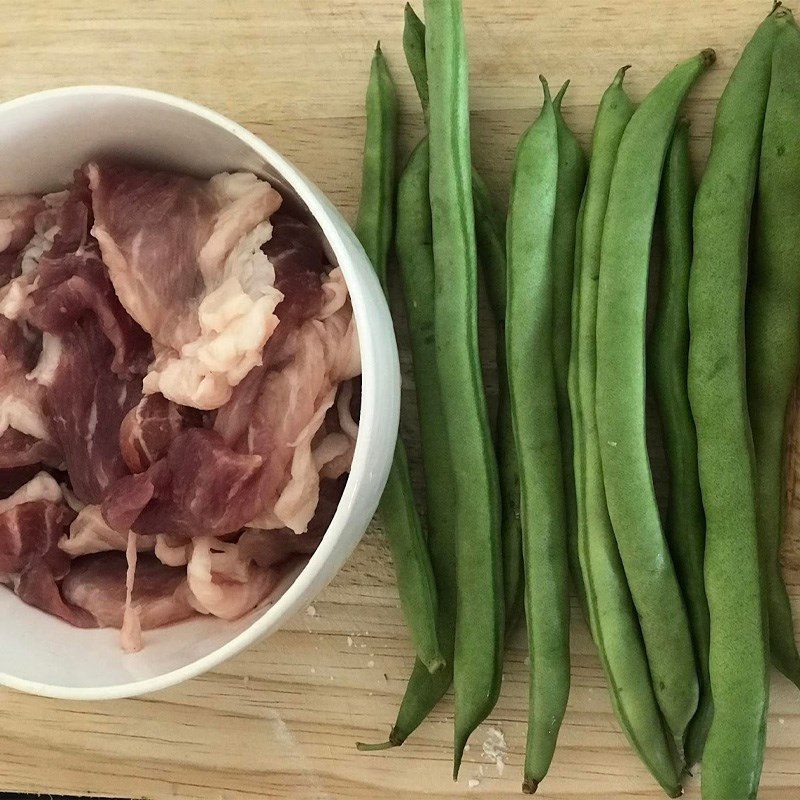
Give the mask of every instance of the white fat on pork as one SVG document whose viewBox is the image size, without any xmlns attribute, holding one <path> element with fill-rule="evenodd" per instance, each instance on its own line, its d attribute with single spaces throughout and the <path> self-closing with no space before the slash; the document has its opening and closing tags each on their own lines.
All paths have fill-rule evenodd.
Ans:
<svg viewBox="0 0 800 800">
<path fill-rule="evenodd" d="M 203 410 L 211 410 L 219 407 L 229 400 L 234 386 L 238 385 L 253 367 L 260 364 L 262 348 L 279 323 L 274 311 L 284 296 L 272 286 L 264 286 L 264 293 L 255 299 L 245 292 L 238 278 L 233 275 L 204 298 L 197 311 L 202 335 L 182 346 L 180 353 L 162 349 L 149 369 L 143 385 L 145 393 L 152 394 L 159 392 L 174 402 Z"/>
<path fill-rule="evenodd" d="M 70 526 L 68 534 L 59 541 L 59 548 L 74 558 L 80 556 L 96 553 L 112 551 L 125 551 L 129 545 L 127 533 L 121 533 L 108 526 L 103 517 L 99 505 L 91 504 L 79 508 L 77 516 Z M 156 537 L 151 535 L 136 535 L 135 542 L 137 552 L 152 551 L 156 544 Z"/>
<path fill-rule="evenodd" d="M 278 573 L 272 569 L 259 567 L 249 560 L 241 558 L 237 544 L 223 542 L 214 537 L 197 537 L 192 540 L 192 551 L 187 567 L 187 578 L 190 595 L 189 601 L 193 608 L 203 614 L 210 614 L 226 620 L 236 619 L 256 607 L 267 598 L 277 583 Z"/>
<path fill-rule="evenodd" d="M 0 435 L 10 428 L 48 443 L 52 441 L 41 407 L 36 397 L 28 397 L 12 394 L 0 394 Z"/>
<path fill-rule="evenodd" d="M 274 506 L 273 514 L 288 527 L 297 533 L 305 532 L 317 506 L 319 495 L 319 470 L 312 453 L 312 441 L 323 422 L 328 409 L 333 407 L 337 389 L 333 387 L 319 404 L 315 413 L 293 444 L 294 448 L 290 472 L 291 477 Z"/>
<path fill-rule="evenodd" d="M 351 465 L 358 433 L 358 425 L 353 418 L 350 407 L 353 394 L 353 385 L 351 380 L 342 384 L 336 402 L 337 415 L 340 430 L 327 433 L 321 441 L 313 448 L 313 458 L 318 471 L 321 478 L 337 478 L 349 470 Z"/>
<path fill-rule="evenodd" d="M 156 534 L 155 539 L 154 554 L 164 565 L 172 567 L 179 567 L 187 565 L 191 555 L 192 548 L 191 543 L 181 539 L 176 540 L 168 534 Z"/>
<path fill-rule="evenodd" d="M 42 199 L 45 206 L 44 210 L 37 215 L 34 221 L 34 235 L 24 249 L 22 253 L 21 264 L 22 276 L 30 276 L 36 272 L 42 255 L 51 248 L 60 230 L 57 220 L 58 211 L 63 207 L 70 194 L 69 190 L 47 194 Z"/>
<path fill-rule="evenodd" d="M 24 321 L 26 314 L 30 307 L 29 297 L 36 288 L 38 278 L 37 271 L 42 255 L 51 248 L 60 230 L 57 221 L 57 215 L 69 195 L 69 190 L 58 192 L 43 196 L 44 208 L 35 216 L 33 224 L 33 235 L 20 254 L 20 265 L 21 273 L 0 289 L 0 315 L 15 321 Z M 0 230 L 0 245 L 4 240 Z M 0 250 L 5 250 L 8 244 Z"/>
<path fill-rule="evenodd" d="M 10 496 L 0 501 L 0 513 L 3 513 L 16 506 L 21 504 L 39 501 L 47 501 L 55 504 L 63 499 L 63 494 L 61 488 L 57 482 L 49 473 L 41 471 L 29 481 Z"/>
<path fill-rule="evenodd" d="M 248 525 L 254 528 L 271 529 L 287 527 L 297 533 L 305 532 L 317 506 L 321 464 L 338 458 L 339 474 L 347 469 L 352 458 L 352 449 L 343 449 L 341 440 L 329 443 L 316 460 L 313 454 L 314 438 L 322 426 L 328 409 L 334 404 L 338 385 L 361 373 L 360 355 L 351 305 L 347 302 L 347 292 L 341 270 L 336 268 L 322 285 L 328 298 L 319 317 L 306 322 L 297 333 L 297 344 L 291 363 L 284 368 L 278 379 L 287 382 L 298 395 L 302 392 L 313 392 L 313 412 L 291 442 L 293 453 L 286 481 L 273 508 L 267 509 Z M 335 445 L 338 451 L 331 455 L 330 448 Z"/>
<path fill-rule="evenodd" d="M 137 559 L 137 536 L 133 531 L 129 531 L 127 535 L 126 557 L 127 561 L 126 580 L 126 591 L 122 625 L 120 631 L 120 643 L 124 652 L 131 653 L 140 651 L 143 645 L 141 620 L 138 609 L 133 606 L 133 592 Z"/>
<path fill-rule="evenodd" d="M 32 371 L 26 377 L 44 387 L 52 386 L 63 350 L 61 337 L 44 331 L 42 335 L 42 350 L 36 365 Z"/>
</svg>

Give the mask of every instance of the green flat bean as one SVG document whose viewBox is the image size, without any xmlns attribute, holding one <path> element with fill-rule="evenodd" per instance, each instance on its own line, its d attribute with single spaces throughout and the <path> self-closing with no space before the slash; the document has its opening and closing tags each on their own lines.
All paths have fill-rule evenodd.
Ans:
<svg viewBox="0 0 800 800">
<path fill-rule="evenodd" d="M 645 318 L 652 233 L 662 170 L 680 106 L 692 85 L 715 59 L 713 50 L 706 50 L 674 68 L 653 90 L 634 113 L 622 137 L 614 170 L 603 229 L 597 315 L 597 385 L 596 410 L 608 510 L 643 635 L 656 697 L 670 731 L 680 742 L 698 704 L 698 684 L 694 654 L 686 610 L 662 528 L 654 490 L 645 436 Z"/>
<path fill-rule="evenodd" d="M 517 459 L 514 447 L 509 404 L 505 357 L 506 257 L 505 246 L 505 218 L 492 201 L 488 188 L 479 173 L 473 167 L 472 178 L 477 252 L 497 330 L 498 405 L 497 412 L 496 448 L 499 471 L 502 511 L 501 533 L 504 587 L 507 631 L 512 628 L 523 611 L 524 593 Z M 417 89 L 427 126 L 428 116 L 428 83 L 425 59 L 425 26 L 408 2 L 405 7 L 405 21 L 403 39 L 405 55 Z"/>
<path fill-rule="evenodd" d="M 454 522 L 457 532 L 457 612 L 454 665 L 455 704 L 454 775 L 458 770 L 465 745 L 471 732 L 488 715 L 496 703 L 502 676 L 504 616 L 501 563 L 499 485 L 492 446 L 477 343 L 477 272 L 469 134 L 468 71 L 461 5 L 457 0 L 425 0 L 426 60 L 429 78 L 430 197 L 435 268 L 435 337 L 444 422 L 453 474 Z"/>
<path fill-rule="evenodd" d="M 569 382 L 574 438 L 574 457 L 578 518 L 578 542 L 581 571 L 586 592 L 589 623 L 608 680 L 612 703 L 623 731 L 652 774 L 670 796 L 677 797 L 681 794 L 680 777 L 669 739 L 662 730 L 662 721 L 652 686 L 648 664 L 636 614 L 626 580 L 607 510 L 595 410 L 596 338 L 597 295 L 603 227 L 612 173 L 623 133 L 634 109 L 623 88 L 625 66 L 618 73 L 601 100 L 594 129 L 592 151 L 576 247 L 575 278 Z"/>
<path fill-rule="evenodd" d="M 800 144 L 800 31 L 793 25 L 784 25 L 775 45 L 768 102 L 766 107 L 755 208 L 755 243 L 747 288 L 746 335 L 748 404 L 755 454 L 758 527 L 772 659 L 781 671 L 800 688 L 800 658 L 795 641 L 791 607 L 780 568 L 779 548 L 786 517 L 785 449 L 787 413 L 800 359 Z"/>
<path fill-rule="evenodd" d="M 398 183 L 396 234 L 395 241 L 409 327 L 423 459 L 427 513 L 428 545 L 438 594 L 437 630 L 445 665 L 432 675 L 419 659 L 415 663 L 394 725 L 387 742 L 375 745 L 358 744 L 360 750 L 373 750 L 400 745 L 424 720 L 452 684 L 456 604 L 455 531 L 452 520 L 453 510 L 452 478 L 446 437 L 442 423 L 443 413 L 439 390 L 434 328 L 434 269 L 429 191 L 429 153 L 427 137 L 421 141 L 412 153 Z"/>
<path fill-rule="evenodd" d="M 552 256 L 554 275 L 553 327 L 553 348 L 559 428 L 561 439 L 563 476 L 568 539 L 568 555 L 572 581 L 582 609 L 587 609 L 578 557 L 575 486 L 573 471 L 573 454 L 572 431 L 567 384 L 570 358 L 572 290 L 577 217 L 587 174 L 586 159 L 579 142 L 564 120 L 561 108 L 563 98 L 569 85 L 567 80 L 553 100 L 558 132 L 558 182 L 553 233 Z"/>
<path fill-rule="evenodd" d="M 436 590 L 432 568 L 419 518 L 415 509 L 406 456 L 402 441 L 398 440 L 392 467 L 378 508 L 391 549 L 403 614 L 420 660 L 432 671 L 440 669 L 444 661 L 439 646 L 436 628 Z M 365 249 L 385 290 L 386 286 L 386 263 L 392 235 L 397 111 L 396 91 L 384 58 L 378 45 L 373 58 L 366 98 L 367 126 L 364 154 L 361 198 L 355 232 Z"/>
<path fill-rule="evenodd" d="M 696 197 L 694 213 L 694 252 L 689 287 L 690 344 L 688 377 L 689 397 L 697 432 L 699 474 L 706 524 L 704 575 L 710 616 L 710 644 L 709 665 L 714 714 L 703 756 L 702 793 L 706 800 L 755 797 L 763 761 L 769 683 L 766 618 L 762 602 L 758 547 L 754 456 L 746 396 L 744 316 L 750 223 L 775 39 L 785 12 L 776 7 L 745 48 L 718 105 L 709 160 Z"/>
<path fill-rule="evenodd" d="M 569 603 L 564 496 L 554 360 L 554 294 L 553 233 L 559 168 L 558 127 L 548 85 L 542 78 L 545 100 L 541 115 L 523 135 L 516 150 L 507 228 L 508 277 L 507 288 L 506 340 L 510 397 L 520 482 L 526 614 L 531 666 L 530 677 L 528 728 L 523 791 L 533 794 L 549 768 L 569 693 Z"/>
<path fill-rule="evenodd" d="M 511 631 L 524 611 L 524 583 L 518 466 L 511 416 L 505 346 L 506 306 L 506 266 L 505 219 L 492 202 L 488 189 L 477 171 L 473 170 L 473 199 L 475 212 L 478 256 L 483 273 L 490 305 L 495 320 L 497 339 L 496 351 L 498 382 L 498 394 L 496 448 L 499 470 L 502 511 L 501 533 L 506 624 L 506 631 Z"/>
<path fill-rule="evenodd" d="M 703 557 L 705 526 L 697 465 L 697 439 L 689 405 L 687 379 L 689 340 L 688 287 L 692 256 L 692 217 L 694 190 L 689 153 L 689 126 L 685 120 L 677 125 L 666 160 L 659 202 L 659 215 L 664 238 L 664 258 L 652 333 L 648 348 L 648 378 L 653 388 L 662 425 L 670 482 L 665 531 L 687 609 L 697 666 L 700 692 L 697 710 L 689 726 L 685 739 L 686 764 L 690 767 L 700 759 L 713 712 L 708 673 L 709 619 L 703 574 Z"/>
</svg>

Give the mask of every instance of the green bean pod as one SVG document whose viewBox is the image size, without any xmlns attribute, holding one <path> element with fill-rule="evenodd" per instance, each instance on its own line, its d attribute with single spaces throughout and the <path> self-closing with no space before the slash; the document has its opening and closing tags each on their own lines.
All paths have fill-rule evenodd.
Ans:
<svg viewBox="0 0 800 800">
<path fill-rule="evenodd" d="M 697 763 L 700 759 L 713 712 L 708 673 L 709 619 L 703 574 L 703 558 L 705 527 L 697 464 L 697 439 L 689 405 L 687 379 L 689 342 L 688 287 L 692 256 L 692 218 L 694 191 L 689 152 L 689 125 L 685 120 L 678 123 L 666 160 L 659 201 L 659 214 L 664 240 L 664 256 L 652 333 L 648 346 L 648 379 L 653 389 L 663 430 L 670 485 L 665 524 L 665 532 L 686 605 L 692 636 L 700 689 L 698 707 L 685 736 L 685 752 L 687 767 Z"/>
<path fill-rule="evenodd" d="M 398 440 L 391 470 L 379 506 L 379 513 L 390 544 L 404 619 L 410 631 L 417 655 L 431 672 L 442 668 L 444 660 L 440 651 L 436 627 L 437 599 L 433 571 L 419 518 L 416 511 L 405 452 L 402 441 Z M 367 128 L 364 150 L 361 198 L 355 230 L 386 292 L 386 266 L 389 248 L 391 244 L 395 179 L 397 108 L 396 90 L 379 45 L 373 57 L 366 98 Z"/>
<path fill-rule="evenodd" d="M 800 660 L 794 636 L 792 613 L 779 562 L 780 541 L 786 518 L 785 450 L 787 413 L 800 358 L 800 165 L 800 32 L 794 24 L 783 26 L 773 53 L 771 82 L 765 116 L 756 198 L 753 254 L 747 289 L 746 334 L 748 406 L 755 451 L 758 532 L 764 578 L 764 596 L 767 609 L 772 660 L 781 671 L 800 688 Z"/>
<path fill-rule="evenodd" d="M 554 292 L 553 233 L 559 168 L 558 127 L 547 83 L 542 78 L 545 100 L 540 116 L 523 135 L 516 149 L 507 228 L 508 277 L 507 286 L 506 342 L 512 418 L 518 461 L 520 484 L 526 615 L 531 665 L 527 740 L 523 791 L 533 794 L 549 768 L 569 693 L 569 604 L 565 509 L 554 358 Z"/>
<path fill-rule="evenodd" d="M 574 440 L 574 463 L 577 499 L 579 560 L 585 589 L 590 627 L 608 680 L 612 703 L 620 725 L 634 748 L 652 774 L 670 796 L 677 797 L 681 794 L 680 777 L 669 738 L 664 734 L 662 720 L 653 689 L 645 650 L 607 509 L 595 410 L 597 345 L 596 338 L 597 296 L 603 226 L 613 170 L 620 142 L 634 108 L 623 88 L 625 66 L 618 73 L 601 100 L 594 129 L 592 152 L 576 245 L 575 278 L 569 382 Z"/>
<path fill-rule="evenodd" d="M 456 545 L 457 577 L 457 612 L 454 665 L 455 706 L 454 775 L 458 772 L 465 744 L 472 731 L 485 719 L 496 703 L 502 677 L 504 614 L 500 536 L 500 509 L 497 467 L 494 457 L 478 350 L 477 319 L 477 270 L 469 135 L 468 70 L 461 4 L 456 0 L 426 0 L 426 60 L 429 79 L 430 197 L 435 268 L 435 337 L 444 423 L 453 473 L 454 514 L 453 522 L 458 534 Z"/>
<path fill-rule="evenodd" d="M 681 103 L 698 77 L 714 62 L 714 51 L 706 50 L 674 68 L 651 92 L 631 118 L 621 141 L 611 184 L 603 231 L 597 317 L 597 420 L 608 509 L 634 603 L 639 618 L 656 696 L 667 724 L 675 739 L 681 741 L 698 703 L 698 681 L 689 624 L 682 595 L 662 529 L 652 478 L 645 434 L 645 318 L 652 233 L 662 171 Z"/>
<path fill-rule="evenodd" d="M 573 471 L 573 448 L 568 389 L 568 378 L 571 340 L 571 316 L 576 229 L 577 218 L 587 174 L 587 163 L 581 145 L 563 118 L 561 107 L 563 98 L 569 85 L 567 80 L 553 100 L 558 132 L 558 182 L 553 232 L 552 257 L 554 277 L 553 324 L 553 349 L 559 429 L 561 439 L 562 461 L 568 540 L 568 556 L 572 581 L 582 609 L 587 609 L 578 559 L 575 485 Z"/>
<path fill-rule="evenodd" d="M 524 591 L 517 460 L 514 446 L 509 403 L 505 358 L 506 257 L 505 242 L 505 217 L 495 206 L 484 180 L 474 168 L 472 174 L 474 211 L 478 261 L 481 268 L 497 330 L 497 353 L 498 397 L 496 441 L 502 508 L 501 538 L 502 542 L 503 578 L 507 629 L 512 629 L 523 610 Z M 405 7 L 405 22 L 403 34 L 403 48 L 421 103 L 426 124 L 428 120 L 428 82 L 425 58 L 425 26 L 408 2 Z"/>
<path fill-rule="evenodd" d="M 499 471 L 502 508 L 502 526 L 501 530 L 506 630 L 511 631 L 524 611 L 524 583 L 518 463 L 511 416 L 505 346 L 506 306 L 506 259 L 505 218 L 495 206 L 484 182 L 477 171 L 473 170 L 473 199 L 475 212 L 478 258 L 482 268 L 489 301 L 495 321 L 497 337 L 498 406 L 497 411 L 496 449 Z"/>
<path fill-rule="evenodd" d="M 426 137 L 414 149 L 398 183 L 395 245 L 403 288 L 411 345 L 425 482 L 428 537 L 427 541 L 438 594 L 437 630 L 445 665 L 432 675 L 419 659 L 415 663 L 394 725 L 387 742 L 375 745 L 358 744 L 360 750 L 373 750 L 400 745 L 424 720 L 452 684 L 456 605 L 455 530 L 452 522 L 453 508 L 452 480 L 447 440 L 441 421 L 443 414 L 439 390 L 434 329 L 434 268 L 430 206 L 428 198 L 429 172 L 428 142 Z"/>
<path fill-rule="evenodd" d="M 703 756 L 702 793 L 706 800 L 756 797 L 763 759 L 769 684 L 766 617 L 762 604 L 758 546 L 754 457 L 746 390 L 744 313 L 751 217 L 775 39 L 786 12 L 777 6 L 748 43 L 718 104 L 708 164 L 694 204 L 694 252 L 689 287 L 690 342 L 688 380 L 690 403 L 697 431 L 699 475 L 706 521 L 704 572 L 710 617 L 710 644 L 709 665 L 714 714 Z"/>
</svg>

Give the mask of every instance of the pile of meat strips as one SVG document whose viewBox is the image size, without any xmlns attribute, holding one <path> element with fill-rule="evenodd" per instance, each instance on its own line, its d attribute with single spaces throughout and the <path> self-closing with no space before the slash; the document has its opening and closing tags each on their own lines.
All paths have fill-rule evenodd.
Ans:
<svg viewBox="0 0 800 800">
<path fill-rule="evenodd" d="M 202 613 L 233 620 L 266 601 L 283 575 L 317 547 L 341 495 L 357 435 L 360 359 L 352 310 L 341 271 L 329 265 L 319 236 L 301 217 L 281 209 L 281 197 L 270 184 L 249 173 L 219 174 L 207 181 L 115 163 L 90 163 L 76 173 L 68 190 L 43 196 L 0 197 L 0 579 L 25 602 L 79 627 L 119 627 L 125 650 L 141 648 L 142 632 Z"/>
</svg>

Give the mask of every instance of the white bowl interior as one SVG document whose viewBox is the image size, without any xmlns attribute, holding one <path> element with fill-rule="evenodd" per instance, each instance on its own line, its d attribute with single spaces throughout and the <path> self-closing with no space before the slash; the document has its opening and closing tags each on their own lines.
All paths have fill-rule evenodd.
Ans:
<svg viewBox="0 0 800 800">
<path fill-rule="evenodd" d="M 315 186 L 262 141 L 221 115 L 169 95 L 119 87 L 75 87 L 36 94 L 0 105 L 0 193 L 39 192 L 63 188 L 76 168 L 92 157 L 111 156 L 206 177 L 224 170 L 250 170 L 273 181 L 315 218 L 350 288 L 362 355 L 362 404 L 360 430 L 351 472 L 342 500 L 321 546 L 294 580 L 287 580 L 273 603 L 233 623 L 202 617 L 145 634 L 143 651 L 127 655 L 120 650 L 118 632 L 111 630 L 79 630 L 21 602 L 11 591 L 0 586 L 0 683 L 49 696 L 92 699 L 135 695 L 167 686 L 206 670 L 280 626 L 288 617 L 305 607 L 334 575 L 360 539 L 376 507 L 391 463 L 399 410 L 399 369 L 391 322 L 383 296 L 367 258 L 345 221 Z"/>
</svg>

